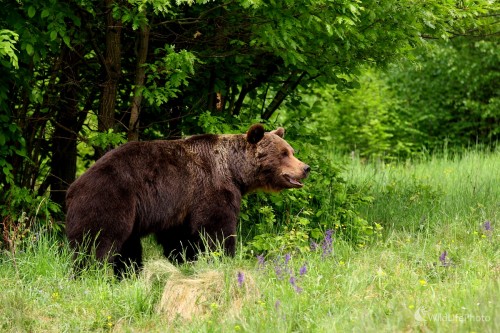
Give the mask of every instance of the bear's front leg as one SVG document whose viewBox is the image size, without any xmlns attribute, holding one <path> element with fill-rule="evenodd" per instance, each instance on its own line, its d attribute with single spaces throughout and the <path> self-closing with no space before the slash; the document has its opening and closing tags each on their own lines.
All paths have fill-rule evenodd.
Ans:
<svg viewBox="0 0 500 333">
<path fill-rule="evenodd" d="M 170 260 L 178 264 L 195 260 L 198 253 L 204 249 L 200 247 L 201 243 L 198 233 L 193 233 L 192 227 L 188 223 L 184 223 L 183 225 L 172 227 L 166 230 L 158 232 L 155 234 L 157 242 L 163 247 L 164 256 Z"/>
<path fill-rule="evenodd" d="M 226 255 L 233 256 L 235 255 L 236 247 L 236 236 L 238 217 L 238 211 L 229 208 L 230 206 L 219 205 L 217 208 L 213 208 L 212 213 L 208 218 L 200 223 L 198 231 L 205 247 L 212 251 L 216 251 L 222 247 Z"/>
</svg>

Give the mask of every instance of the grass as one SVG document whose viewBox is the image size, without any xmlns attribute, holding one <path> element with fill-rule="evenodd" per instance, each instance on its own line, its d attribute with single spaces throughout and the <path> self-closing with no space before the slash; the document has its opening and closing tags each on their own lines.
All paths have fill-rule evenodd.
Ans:
<svg viewBox="0 0 500 333">
<path fill-rule="evenodd" d="M 106 268 L 96 267 L 75 279 L 71 272 L 71 256 L 66 245 L 43 235 L 15 254 L 2 252 L 0 258 L 0 331 L 23 332 L 83 332 L 90 331 L 143 332 L 394 332 L 499 332 L 500 328 L 500 161 L 499 155 L 470 152 L 458 157 L 431 157 L 419 162 L 398 164 L 364 164 L 355 160 L 347 168 L 345 177 L 375 198 L 373 204 L 360 208 L 367 220 L 379 223 L 385 229 L 379 238 L 364 247 L 354 246 L 334 238 L 331 253 L 324 250 L 329 246 L 328 240 L 315 251 L 300 255 L 283 256 L 262 261 L 240 257 L 232 259 L 207 255 L 195 264 L 174 267 L 161 258 L 159 251 L 146 240 L 147 260 L 144 272 L 137 278 L 115 281 Z"/>
</svg>

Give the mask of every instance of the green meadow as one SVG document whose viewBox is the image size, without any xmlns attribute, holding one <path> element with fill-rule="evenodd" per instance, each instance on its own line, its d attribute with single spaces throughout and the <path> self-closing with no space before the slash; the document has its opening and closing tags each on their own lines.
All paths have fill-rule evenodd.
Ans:
<svg viewBox="0 0 500 333">
<path fill-rule="evenodd" d="M 112 275 L 109 268 L 95 265 L 76 278 L 72 271 L 72 257 L 67 244 L 43 232 L 29 233 L 20 245 L 0 253 L 0 331 L 5 332 L 500 332 L 500 157 L 498 152 L 490 153 L 472 151 L 457 155 L 423 156 L 412 161 L 396 163 L 368 163 L 355 159 L 346 160 L 343 175 L 347 182 L 354 184 L 373 197 L 373 202 L 358 208 L 363 217 L 380 227 L 372 242 L 360 245 L 345 242 L 332 231 L 306 253 L 285 253 L 271 257 L 245 257 L 240 250 L 235 258 L 219 257 L 212 253 L 204 254 L 196 263 L 174 266 L 165 261 L 151 240 L 146 239 L 146 262 L 144 270 L 137 276 L 118 281 Z"/>
</svg>

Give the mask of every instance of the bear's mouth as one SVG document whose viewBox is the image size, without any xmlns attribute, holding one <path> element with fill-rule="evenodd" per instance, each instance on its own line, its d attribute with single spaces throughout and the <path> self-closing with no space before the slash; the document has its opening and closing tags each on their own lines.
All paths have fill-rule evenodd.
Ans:
<svg viewBox="0 0 500 333">
<path fill-rule="evenodd" d="M 294 178 L 291 176 L 287 174 L 285 174 L 283 175 L 286 180 L 295 187 L 302 187 L 303 185 L 298 179 Z"/>
</svg>

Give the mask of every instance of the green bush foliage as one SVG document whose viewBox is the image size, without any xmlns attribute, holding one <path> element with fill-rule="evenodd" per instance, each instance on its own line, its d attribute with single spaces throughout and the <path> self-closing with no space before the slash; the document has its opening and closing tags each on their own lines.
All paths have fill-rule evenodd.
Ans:
<svg viewBox="0 0 500 333">
<path fill-rule="evenodd" d="M 416 50 L 414 62 L 407 61 L 398 66 L 391 66 L 385 74 L 390 88 L 399 101 L 394 111 L 408 122 L 417 134 L 412 138 L 413 142 L 431 149 L 442 148 L 445 141 L 450 148 L 466 147 L 476 143 L 490 146 L 498 141 L 500 136 L 500 45 L 497 40 L 479 40 L 463 38 L 458 38 L 445 43 L 434 44 L 425 49 Z"/>
<path fill-rule="evenodd" d="M 409 125 L 407 120 L 398 110 L 399 100 L 379 71 L 367 68 L 362 73 L 359 78 L 359 87 L 346 93 L 338 91 L 333 85 L 315 91 L 315 95 L 304 98 L 307 106 L 312 108 L 310 119 L 311 127 L 315 127 L 328 143 L 338 152 L 348 154 L 354 154 L 362 158 L 389 159 L 410 155 L 419 144 L 410 139 L 415 130 Z"/>
<path fill-rule="evenodd" d="M 4 248 L 9 250 L 14 253 L 17 248 L 23 246 L 37 238 L 41 232 L 48 232 L 61 237 L 63 229 L 63 225 L 59 222 L 55 221 L 54 216 L 61 214 L 61 208 L 45 196 L 38 196 L 28 189 L 15 186 L 11 186 L 9 189 L 1 194 L 0 198 L 4 204 L 0 205 L 0 215 L 2 219 L 0 222 L 0 249 Z"/>
<path fill-rule="evenodd" d="M 500 139 L 500 50 L 498 42 L 493 40 L 475 40 L 459 38 L 448 42 L 430 43 L 427 47 L 415 50 L 412 59 L 388 66 L 384 69 L 365 68 L 358 77 L 359 87 L 346 93 L 333 86 L 319 88 L 301 98 L 297 108 L 288 116 L 307 115 L 308 120 L 340 153 L 351 153 L 364 159 L 392 160 L 412 157 L 425 150 L 438 151 L 445 149 L 457 151 L 477 144 L 492 148 Z"/>
</svg>

